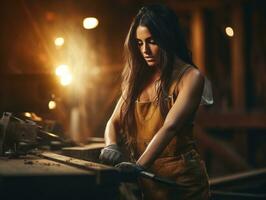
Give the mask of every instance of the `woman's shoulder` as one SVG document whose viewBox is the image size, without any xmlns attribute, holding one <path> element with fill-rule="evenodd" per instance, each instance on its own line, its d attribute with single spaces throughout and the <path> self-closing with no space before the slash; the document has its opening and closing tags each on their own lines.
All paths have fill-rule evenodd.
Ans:
<svg viewBox="0 0 266 200">
<path fill-rule="evenodd" d="M 179 64 L 180 65 L 175 65 L 173 70 L 172 77 L 172 82 L 175 83 L 173 82 L 178 82 L 182 79 L 183 79 L 184 76 L 193 76 L 193 74 L 195 74 L 199 73 L 199 70 L 194 66 L 190 64 L 186 63 L 182 63 L 181 65 Z"/>
<path fill-rule="evenodd" d="M 191 66 L 193 67 L 188 68 L 184 73 L 181 78 L 181 80 L 191 80 L 200 81 L 204 79 L 204 77 L 198 68 Z"/>
<path fill-rule="evenodd" d="M 204 77 L 201 73 L 199 69 L 198 69 L 194 66 L 190 64 L 186 64 L 176 69 L 174 69 L 172 78 L 172 82 L 170 91 L 175 92 L 173 93 L 178 93 L 178 92 L 182 87 L 183 84 L 187 85 L 187 83 L 193 83 L 200 84 L 204 83 Z"/>
</svg>

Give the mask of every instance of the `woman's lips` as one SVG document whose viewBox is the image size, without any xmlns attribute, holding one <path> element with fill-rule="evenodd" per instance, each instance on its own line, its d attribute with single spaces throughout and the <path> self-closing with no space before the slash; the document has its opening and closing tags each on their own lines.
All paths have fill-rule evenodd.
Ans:
<svg viewBox="0 0 266 200">
<path fill-rule="evenodd" d="M 148 62 L 154 61 L 154 58 L 152 57 L 145 57 L 145 60 Z"/>
</svg>

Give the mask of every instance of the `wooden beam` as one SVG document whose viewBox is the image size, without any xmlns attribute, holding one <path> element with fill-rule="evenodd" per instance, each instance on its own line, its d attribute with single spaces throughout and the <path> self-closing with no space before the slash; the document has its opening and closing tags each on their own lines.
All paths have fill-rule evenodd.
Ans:
<svg viewBox="0 0 266 200">
<path fill-rule="evenodd" d="M 213 187 L 218 186 L 222 186 L 229 185 L 236 182 L 237 181 L 249 180 L 249 182 L 251 178 L 252 179 L 256 181 L 257 180 L 263 177 L 266 177 L 266 168 L 259 168 L 261 169 L 257 169 L 245 172 L 238 173 L 226 176 L 215 178 L 210 179 L 210 185 Z"/>
<path fill-rule="evenodd" d="M 245 47 L 244 40 L 245 36 L 244 25 L 244 14 L 242 6 L 240 4 L 233 7 L 232 12 L 232 24 L 234 31 L 234 35 L 231 41 L 232 55 L 231 54 L 232 60 L 231 59 L 232 73 L 231 81 L 232 85 L 232 96 L 233 110 L 241 113 L 245 111 L 246 103 L 246 99 L 245 76 L 245 71 L 246 65 L 244 57 L 244 45 Z M 243 134 L 238 134 L 234 135 L 234 143 L 237 149 L 239 149 L 244 156 L 248 156 L 248 141 L 247 134 L 241 133 Z"/>
<path fill-rule="evenodd" d="M 235 1 L 227 0 L 222 0 L 224 1 L 218 0 L 177 0 L 166 0 L 165 3 L 176 10 L 177 11 L 190 11 L 201 8 L 213 9 L 218 8 L 223 6 L 237 3 L 239 4 L 243 4 L 248 0 L 233 0 Z"/>
<path fill-rule="evenodd" d="M 204 74 L 206 73 L 205 64 L 205 35 L 203 13 L 204 12 L 200 9 L 196 9 L 192 14 L 191 30 L 192 38 L 192 45 L 193 59 L 195 63 Z"/>
<path fill-rule="evenodd" d="M 182 11 L 180 12 L 187 11 L 185 12 L 196 10 L 194 9 L 205 8 L 216 8 L 221 6 L 225 3 L 218 0 L 210 0 L 192 1 L 187 1 L 189 0 L 184 1 L 168 0 L 167 0 L 167 4 L 171 7 L 178 12 Z"/>
<path fill-rule="evenodd" d="M 235 111 L 242 112 L 244 111 L 246 102 L 245 99 L 245 69 L 244 48 L 244 23 L 244 19 L 242 7 L 238 5 L 238 6 L 234 7 L 232 11 L 232 24 L 234 31 L 234 36 L 233 36 L 231 41 L 232 53 L 232 64 L 231 62 L 232 68 L 232 96 L 233 108 Z"/>
<path fill-rule="evenodd" d="M 195 127 L 195 131 L 197 139 L 202 146 L 204 146 L 206 152 L 207 148 L 216 157 L 217 157 L 224 162 L 229 169 L 233 172 L 248 170 L 250 167 L 243 157 L 240 155 L 232 148 L 209 136 L 206 131 L 201 126 L 197 125 Z"/>
<path fill-rule="evenodd" d="M 244 114 L 234 113 L 225 113 L 227 114 L 213 113 L 202 112 L 200 113 L 199 113 L 196 119 L 196 123 L 199 123 L 201 127 L 205 128 L 206 129 L 266 129 L 266 114 L 262 113 L 261 114 L 257 113 L 248 113 Z"/>
</svg>

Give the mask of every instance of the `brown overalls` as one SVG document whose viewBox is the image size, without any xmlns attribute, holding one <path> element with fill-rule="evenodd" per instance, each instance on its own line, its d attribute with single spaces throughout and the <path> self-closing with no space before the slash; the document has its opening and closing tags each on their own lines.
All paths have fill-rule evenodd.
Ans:
<svg viewBox="0 0 266 200">
<path fill-rule="evenodd" d="M 179 186 L 178 188 L 169 186 L 146 179 L 142 178 L 139 180 L 144 200 L 170 200 L 174 199 L 183 200 L 206 200 L 209 196 L 209 190 L 208 177 L 206 171 L 204 162 L 201 159 L 195 148 L 195 144 L 193 134 L 193 118 L 179 131 L 162 153 L 156 160 L 149 170 L 159 176 L 175 181 Z M 137 100 L 135 107 L 135 115 L 137 127 L 137 136 L 136 153 L 135 157 L 136 159 L 142 154 L 153 137 L 162 126 L 164 122 L 164 120 L 161 115 L 159 107 L 156 102 L 141 102 Z M 178 82 L 186 70 L 192 66 L 188 65 L 181 73 L 175 74 L 170 88 L 169 95 L 166 99 L 169 103 L 170 109 L 175 101 L 174 92 Z"/>
</svg>

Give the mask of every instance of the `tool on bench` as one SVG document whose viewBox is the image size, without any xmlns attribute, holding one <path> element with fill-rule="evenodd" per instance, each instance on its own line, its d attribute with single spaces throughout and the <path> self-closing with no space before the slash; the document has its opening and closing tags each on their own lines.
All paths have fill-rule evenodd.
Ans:
<svg viewBox="0 0 266 200">
<path fill-rule="evenodd" d="M 12 115 L 12 113 L 4 112 L 2 117 L 0 120 L 0 156 L 14 156 L 25 155 L 29 151 L 36 147 L 40 144 L 46 141 L 57 141 L 63 143 L 64 141 L 58 136 L 52 133 L 47 132 L 43 130 L 41 126 L 39 126 L 36 122 L 29 120 L 23 120 Z"/>
</svg>

